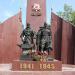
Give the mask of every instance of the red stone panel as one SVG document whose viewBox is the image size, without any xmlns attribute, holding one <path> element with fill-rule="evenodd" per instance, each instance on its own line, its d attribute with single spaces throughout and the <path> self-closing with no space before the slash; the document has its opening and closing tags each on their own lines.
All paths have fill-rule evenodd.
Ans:
<svg viewBox="0 0 75 75">
<path fill-rule="evenodd" d="M 75 48 L 74 50 L 74 66 L 75 64 Z"/>
<path fill-rule="evenodd" d="M 73 56 L 74 62 L 75 65 L 75 27 L 73 25 L 72 27 L 72 36 L 73 48 L 74 58 Z"/>
<path fill-rule="evenodd" d="M 1 59 L 0 57 L 0 62 L 5 63 L 9 63 L 13 61 L 14 60 L 19 59 L 20 54 L 21 50 L 20 49 L 17 45 L 19 42 L 20 44 L 20 36 L 22 29 L 22 24 L 20 20 L 21 18 L 20 19 L 21 15 L 21 12 L 19 12 L 19 13 L 5 21 L 4 23 L 3 21 L 3 30 L 2 34 L 3 38 L 2 38 L 0 46 L 1 46 L 0 49 L 0 55 Z"/>
<path fill-rule="evenodd" d="M 3 49 L 3 45 L 2 47 L 3 43 L 2 40 L 3 42 L 3 24 L 0 24 L 0 49 L 1 49 Z M 1 50 L 0 53 L 0 60 L 1 58 L 0 62 L 1 61 L 3 60 L 1 59 L 3 54 L 3 51 Z"/>
<path fill-rule="evenodd" d="M 61 60 L 61 44 L 62 40 L 61 42 L 62 36 L 62 19 L 56 15 L 52 12 L 51 15 L 51 19 L 52 19 L 51 23 L 52 37 L 52 46 L 54 51 L 54 55 L 57 60 Z"/>
<path fill-rule="evenodd" d="M 15 71 L 61 71 L 62 69 L 62 62 L 60 61 L 47 61 L 49 62 L 45 61 L 47 62 L 41 61 L 43 62 L 37 61 L 33 61 L 29 62 L 31 61 L 27 61 L 21 60 L 23 61 L 19 60 L 15 61 L 17 60 L 13 61 L 12 66 L 12 70 Z"/>
<path fill-rule="evenodd" d="M 2 39 L 2 35 L 3 29 L 3 24 L 0 24 L 0 39 Z"/>
<path fill-rule="evenodd" d="M 75 39 L 75 27 L 73 26 L 72 25 L 72 24 L 66 21 L 65 21 L 53 13 L 52 14 L 52 25 L 51 23 L 52 27 L 51 25 L 52 35 L 52 40 L 53 48 L 55 56 L 56 59 L 60 60 L 61 59 L 64 64 L 74 64 L 75 56 L 74 52 L 75 54 L 75 41 L 74 43 Z"/>
<path fill-rule="evenodd" d="M 26 18 L 27 22 L 31 24 L 31 28 L 35 31 L 37 32 L 39 28 L 40 27 L 41 27 L 46 20 L 46 0 L 27 0 L 27 17 Z M 40 10 L 41 16 L 32 16 L 32 6 L 35 4 L 39 4 L 40 6 Z"/>
<path fill-rule="evenodd" d="M 63 20 L 62 31 L 62 49 L 61 47 L 62 51 L 62 62 L 65 64 L 69 63 L 67 64 L 73 64 L 73 56 L 74 58 L 73 53 L 73 49 L 72 45 L 73 47 L 72 42 L 72 25 L 70 23 Z"/>
</svg>

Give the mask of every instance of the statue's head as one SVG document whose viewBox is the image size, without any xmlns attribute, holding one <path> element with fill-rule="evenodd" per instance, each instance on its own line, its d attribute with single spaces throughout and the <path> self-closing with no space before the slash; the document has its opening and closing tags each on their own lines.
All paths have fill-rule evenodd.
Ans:
<svg viewBox="0 0 75 75">
<path fill-rule="evenodd" d="M 30 28 L 30 24 L 28 23 L 27 22 L 27 27 L 25 28 Z"/>
<path fill-rule="evenodd" d="M 31 24 L 27 23 L 27 27 L 30 27 L 30 25 Z"/>
<path fill-rule="evenodd" d="M 44 23 L 44 27 L 46 28 L 47 27 L 47 23 L 45 21 Z"/>
</svg>

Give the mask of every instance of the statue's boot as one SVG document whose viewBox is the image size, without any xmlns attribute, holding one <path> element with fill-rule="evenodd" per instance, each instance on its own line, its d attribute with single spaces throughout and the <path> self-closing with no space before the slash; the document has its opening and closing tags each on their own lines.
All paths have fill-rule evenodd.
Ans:
<svg viewBox="0 0 75 75">
<path fill-rule="evenodd" d="M 22 45 L 17 44 L 18 47 L 19 45 L 20 49 Z"/>
</svg>

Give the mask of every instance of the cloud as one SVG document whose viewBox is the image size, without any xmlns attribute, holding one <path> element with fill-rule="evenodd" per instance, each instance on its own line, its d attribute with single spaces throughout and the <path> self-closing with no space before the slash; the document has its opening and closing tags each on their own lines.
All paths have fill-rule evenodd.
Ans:
<svg viewBox="0 0 75 75">
<path fill-rule="evenodd" d="M 13 3 L 17 0 L 11 0 L 12 4 Z"/>
<path fill-rule="evenodd" d="M 8 11 L 6 9 L 6 11 L 1 14 L 3 15 L 0 15 L 0 21 L 2 22 L 6 20 L 14 15 L 14 12 Z"/>
<path fill-rule="evenodd" d="M 27 0 L 23 0 L 22 2 L 25 8 L 27 7 Z"/>
<path fill-rule="evenodd" d="M 8 18 L 14 15 L 13 14 L 13 13 L 9 11 L 6 11 L 5 13 L 5 17 Z"/>
</svg>

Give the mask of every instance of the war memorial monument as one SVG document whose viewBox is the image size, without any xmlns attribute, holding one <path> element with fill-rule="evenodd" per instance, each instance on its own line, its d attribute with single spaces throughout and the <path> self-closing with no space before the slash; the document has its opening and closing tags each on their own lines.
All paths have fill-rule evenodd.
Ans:
<svg viewBox="0 0 75 75">
<path fill-rule="evenodd" d="M 51 54 L 50 54 L 53 49 L 52 48 L 52 38 L 51 27 L 44 21 L 47 21 L 43 18 L 46 18 L 43 16 L 45 16 L 44 14 L 46 13 L 45 9 L 47 8 L 44 8 L 46 4 L 45 5 L 42 3 L 40 2 L 44 2 L 45 4 L 45 0 L 41 1 L 43 0 L 40 1 L 34 0 L 31 2 L 32 1 L 27 1 L 31 4 L 32 4 L 30 8 L 29 6 L 28 13 L 29 15 L 28 16 L 26 28 L 23 30 L 20 36 L 22 43 L 17 45 L 19 46 L 17 47 L 21 48 L 22 52 L 20 56 L 20 59 L 19 60 L 15 60 L 13 63 L 13 70 L 24 70 L 22 71 L 27 70 L 29 70 L 34 71 L 32 70 L 37 71 L 45 71 L 49 70 L 47 71 L 51 70 L 55 71 L 56 70 L 61 70 L 62 66 L 62 65 L 61 61 L 55 60 Z M 40 21 L 42 17 L 42 21 L 40 23 Z M 18 66 L 15 67 L 15 65 L 17 65 L 18 63 Z M 35 21 L 32 20 L 35 18 Z M 36 22 L 38 22 L 38 26 L 37 24 Z M 33 24 L 34 26 L 31 25 Z M 37 26 L 37 31 L 36 29 Z M 30 14 L 29 12 L 30 10 Z M 36 28 L 33 28 L 34 27 Z"/>
<path fill-rule="evenodd" d="M 62 72 L 64 67 L 66 66 L 68 67 L 72 67 L 73 69 L 75 62 L 75 42 L 74 44 L 75 38 L 75 27 L 70 23 L 64 20 L 51 11 L 51 25 L 48 25 L 46 21 L 46 0 L 27 0 L 27 7 L 26 22 L 26 26 L 24 29 L 22 26 L 22 13 L 20 9 L 20 12 L 2 23 L 1 22 L 0 29 L 0 62 L 1 64 L 5 64 L 8 63 L 12 65 L 10 70 L 16 72 L 14 71 L 24 72 L 28 71 L 30 74 L 31 75 L 30 71 L 31 72 L 32 71 L 37 72 L 35 71 L 40 71 L 40 74 L 43 71 L 47 71 L 50 73 L 52 73 L 53 70 L 53 74 L 52 75 L 59 74 L 57 75 L 62 75 L 61 72 Z M 70 72 L 65 73 L 63 71 L 63 74 L 68 75 L 66 74 Z M 60 71 L 60 73 L 57 73 L 57 71 Z M 71 65 L 68 65 L 69 64 Z"/>
</svg>

